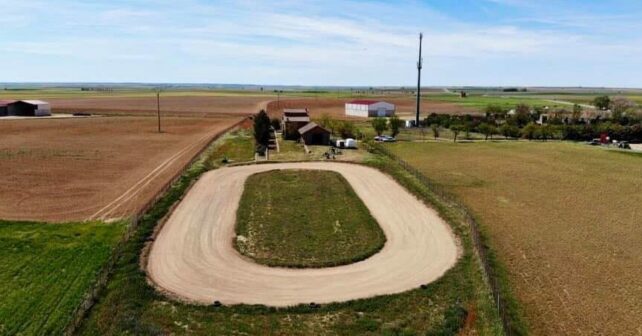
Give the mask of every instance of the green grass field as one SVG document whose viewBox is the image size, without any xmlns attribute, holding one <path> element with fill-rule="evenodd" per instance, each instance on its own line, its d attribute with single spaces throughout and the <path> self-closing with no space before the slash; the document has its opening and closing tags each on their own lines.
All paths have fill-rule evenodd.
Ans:
<svg viewBox="0 0 642 336">
<path fill-rule="evenodd" d="M 496 251 L 500 262 L 506 266 L 508 283 L 522 306 L 532 333 L 537 335 L 584 334 L 625 335 L 639 327 L 638 315 L 642 298 L 638 280 L 642 275 L 640 248 L 642 240 L 642 156 L 627 152 L 612 151 L 579 144 L 554 142 L 519 142 L 442 143 L 397 143 L 387 147 L 420 170 L 440 187 L 453 194 L 472 210 L 489 236 L 491 248 Z"/>
<path fill-rule="evenodd" d="M 95 280 L 97 274 L 111 254 L 112 249 L 123 233 L 125 225 L 121 223 L 48 224 L 0 221 L 0 335 L 61 334 L 72 318 L 74 312 Z"/>
<path fill-rule="evenodd" d="M 363 260 L 377 252 L 383 247 L 386 240 L 385 235 L 366 207 L 340 173 L 325 171 L 277 171 L 252 175 L 248 178 L 237 214 L 236 234 L 244 238 L 236 240 L 235 247 L 243 254 L 262 264 L 285 267 L 328 267 L 351 263 Z"/>
<path fill-rule="evenodd" d="M 209 163 L 213 166 L 223 166 L 225 158 L 229 163 L 240 162 L 245 162 L 254 160 L 254 141 L 250 130 L 239 130 L 225 134 L 222 138 L 215 142 L 211 155 L 212 161 Z"/>
<path fill-rule="evenodd" d="M 384 170 L 393 176 L 414 193 L 437 207 L 461 238 L 463 252 L 459 262 L 439 280 L 426 286 L 400 294 L 327 305 L 317 308 L 311 308 L 307 305 L 278 309 L 260 306 L 241 305 L 222 307 L 193 305 L 174 301 L 157 292 L 147 283 L 145 272 L 140 269 L 140 254 L 158 220 L 168 212 L 172 204 L 181 198 L 188 186 L 209 168 L 207 162 L 215 162 L 221 158 L 207 157 L 192 166 L 172 188 L 144 217 L 129 242 L 125 244 L 123 254 L 107 287 L 99 301 L 85 321 L 80 333 L 84 335 L 159 334 L 225 335 L 454 335 L 461 329 L 468 334 L 501 335 L 500 325 L 486 286 L 481 275 L 479 265 L 471 251 L 465 225 L 457 213 L 440 203 L 428 189 L 387 158 L 371 154 L 365 163 Z M 217 155 L 213 147 L 208 155 Z"/>
</svg>

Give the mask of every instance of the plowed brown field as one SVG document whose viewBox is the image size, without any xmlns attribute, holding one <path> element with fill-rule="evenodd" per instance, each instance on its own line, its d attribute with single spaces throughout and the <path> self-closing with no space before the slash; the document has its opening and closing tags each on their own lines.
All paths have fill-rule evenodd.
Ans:
<svg viewBox="0 0 642 336">
<path fill-rule="evenodd" d="M 163 134 L 156 133 L 156 118 L 142 117 L 94 117 L 90 118 L 31 120 L 0 120 L 0 218 L 18 220 L 69 221 L 100 218 L 107 219 L 130 215 L 142 206 L 197 153 L 215 136 L 242 118 L 163 118 Z"/>
<path fill-rule="evenodd" d="M 349 119 L 345 115 L 345 103 L 354 99 L 320 98 L 303 98 L 299 99 L 285 99 L 278 101 L 271 101 L 268 105 L 268 112 L 272 115 L 278 115 L 283 108 L 309 108 L 312 117 L 318 117 L 324 114 L 328 114 L 334 117 Z M 427 117 L 430 113 L 447 114 L 452 114 L 456 115 L 461 114 L 479 114 L 480 112 L 475 109 L 467 107 L 463 107 L 452 103 L 423 100 L 421 107 L 422 115 Z M 396 105 L 397 110 L 397 114 L 401 117 L 414 115 L 416 101 L 410 98 L 383 98 L 382 100 Z"/>
<path fill-rule="evenodd" d="M 201 117 L 222 116 L 243 116 L 255 113 L 266 105 L 272 99 L 268 96 L 255 96 L 244 95 L 240 96 L 161 96 L 160 102 L 162 114 L 168 116 L 197 116 Z M 114 97 L 84 98 L 56 98 L 48 99 L 55 113 L 72 113 L 81 112 L 116 115 L 120 114 L 155 115 L 157 111 L 157 101 L 155 96 L 139 97 L 130 97 L 116 96 Z"/>
</svg>

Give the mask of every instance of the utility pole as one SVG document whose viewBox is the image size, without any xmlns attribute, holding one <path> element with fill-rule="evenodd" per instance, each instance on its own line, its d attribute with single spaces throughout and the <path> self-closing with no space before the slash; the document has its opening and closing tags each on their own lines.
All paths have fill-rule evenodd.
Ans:
<svg viewBox="0 0 642 336">
<path fill-rule="evenodd" d="M 420 117 L 420 113 L 421 85 L 421 73 L 423 60 L 422 57 L 422 43 L 423 35 L 421 32 L 419 35 L 419 56 L 417 64 L 418 74 L 417 92 L 416 109 L 415 127 L 419 127 Z"/>
<path fill-rule="evenodd" d="M 161 128 L 161 124 L 160 105 L 160 89 L 158 89 L 156 90 L 157 102 L 157 113 L 158 129 L 158 133 L 162 133 Z"/>
</svg>

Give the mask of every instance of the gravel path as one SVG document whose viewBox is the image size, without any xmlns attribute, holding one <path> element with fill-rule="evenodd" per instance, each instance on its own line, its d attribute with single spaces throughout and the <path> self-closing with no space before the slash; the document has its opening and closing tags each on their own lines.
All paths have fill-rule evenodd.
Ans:
<svg viewBox="0 0 642 336">
<path fill-rule="evenodd" d="M 406 291 L 436 280 L 456 263 L 459 252 L 455 239 L 448 226 L 435 211 L 427 207 L 391 178 L 375 169 L 353 164 L 312 162 L 254 165 L 219 169 L 206 173 L 193 187 L 165 224 L 151 248 L 147 268 L 149 276 L 156 285 L 186 300 L 206 304 L 218 300 L 225 304 L 262 304 L 270 306 L 286 306 L 312 302 L 321 303 L 338 302 Z M 343 266 L 320 269 L 288 269 L 263 266 L 241 256 L 232 246 L 237 209 L 246 178 L 253 174 L 275 169 L 315 169 L 336 171 L 344 176 L 381 226 L 387 238 L 386 244 L 380 252 L 361 262 Z"/>
</svg>

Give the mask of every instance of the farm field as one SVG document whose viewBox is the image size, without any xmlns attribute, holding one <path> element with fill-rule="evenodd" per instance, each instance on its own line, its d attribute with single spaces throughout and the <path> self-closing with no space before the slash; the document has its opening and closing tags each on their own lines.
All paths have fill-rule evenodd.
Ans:
<svg viewBox="0 0 642 336">
<path fill-rule="evenodd" d="M 241 118 L 163 118 L 163 134 L 157 133 L 156 119 L 141 117 L 93 117 L 89 118 L 34 120 L 0 120 L 0 132 L 4 140 L 0 144 L 0 196 L 0 218 L 10 220 L 65 221 L 117 218 L 130 215 L 142 206 L 194 155 L 214 136 L 237 122 Z"/>
<path fill-rule="evenodd" d="M 351 263 L 365 259 L 380 250 L 385 242 L 385 235 L 366 207 L 343 177 L 336 172 L 311 170 L 277 170 L 250 176 L 246 182 L 244 192 L 237 212 L 236 239 L 235 246 L 240 253 L 249 257 L 259 263 L 271 266 L 298 267 L 328 267 Z"/>
<path fill-rule="evenodd" d="M 0 258 L 0 335 L 61 334 L 73 317 L 73 313 L 94 281 L 98 272 L 110 256 L 113 247 L 123 234 L 125 223 L 106 224 L 98 222 L 76 224 L 59 224 L 53 225 L 41 223 L 13 222 L 0 221 L 0 245 L 3 249 Z"/>
<path fill-rule="evenodd" d="M 160 100 L 161 112 L 164 116 L 220 117 L 226 116 L 231 117 L 248 116 L 265 107 L 272 97 L 268 96 L 240 95 L 180 95 L 163 93 Z M 137 115 L 157 115 L 157 100 L 155 96 L 146 95 L 133 97 L 123 96 L 109 96 L 97 98 L 54 98 L 48 99 L 52 106 L 54 113 L 88 113 L 114 115 L 132 114 Z"/>
<path fill-rule="evenodd" d="M 634 335 L 642 332 L 638 314 L 642 309 L 642 291 L 639 280 L 642 275 L 642 255 L 639 248 L 642 244 L 642 156 L 567 143 L 534 143 L 520 141 L 496 143 L 488 142 L 464 144 L 440 143 L 397 143 L 387 147 L 421 171 L 439 186 L 454 194 L 471 209 L 489 235 L 491 248 L 496 251 L 500 262 L 505 265 L 509 283 L 522 308 L 533 335 L 583 335 L 587 334 Z"/>
</svg>

